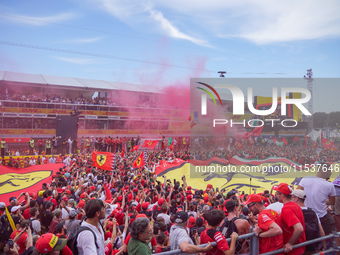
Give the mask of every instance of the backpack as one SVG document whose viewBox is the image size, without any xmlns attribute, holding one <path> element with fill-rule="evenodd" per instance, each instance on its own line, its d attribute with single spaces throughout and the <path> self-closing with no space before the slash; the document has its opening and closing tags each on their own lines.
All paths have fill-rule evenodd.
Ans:
<svg viewBox="0 0 340 255">
<path fill-rule="evenodd" d="M 95 234 L 92 229 L 88 228 L 90 227 L 83 226 L 79 226 L 73 231 L 71 233 L 67 239 L 67 246 L 71 249 L 72 253 L 73 254 L 78 255 L 77 241 L 78 235 L 82 232 L 87 230 L 91 231 L 94 237 L 95 244 L 97 249 L 100 247 L 97 244 L 97 239 Z"/>
<path fill-rule="evenodd" d="M 9 222 L 7 215 L 2 215 L 0 218 L 1 225 L 0 230 L 0 240 L 2 240 L 7 241 L 10 237 L 11 233 L 12 235 L 13 230 Z"/>
<path fill-rule="evenodd" d="M 229 221 L 227 217 L 226 217 L 223 224 L 219 229 L 218 227 L 217 231 L 220 231 L 225 238 L 230 238 L 231 234 L 234 232 L 238 233 L 238 230 L 236 226 L 235 221 L 240 218 L 235 217 L 231 220 Z M 238 240 L 236 241 L 235 250 L 235 254 L 239 253 L 242 249 L 242 247 L 244 240 Z M 230 246 L 230 243 L 229 244 Z"/>
<path fill-rule="evenodd" d="M 306 241 L 318 238 L 320 237 L 319 226 L 319 224 L 318 219 L 316 214 L 311 208 L 307 208 L 302 210 L 305 221 L 306 222 L 308 222 L 308 224 L 305 224 L 305 227 Z M 314 243 L 306 246 L 306 251 L 318 251 L 321 245 L 321 242 L 317 242 L 319 243 Z"/>
</svg>

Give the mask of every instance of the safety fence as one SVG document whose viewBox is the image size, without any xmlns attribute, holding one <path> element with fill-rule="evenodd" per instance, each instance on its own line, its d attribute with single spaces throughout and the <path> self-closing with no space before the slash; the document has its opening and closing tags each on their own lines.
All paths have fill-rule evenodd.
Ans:
<svg viewBox="0 0 340 255">
<path fill-rule="evenodd" d="M 313 255 L 334 253 L 335 254 L 340 251 L 340 247 L 337 245 L 337 241 L 336 239 L 340 237 L 340 232 L 334 232 L 332 234 L 315 239 L 304 242 L 293 246 L 292 248 L 294 249 L 306 246 L 315 243 L 330 239 L 331 239 L 331 245 L 325 250 L 321 252 L 317 253 L 313 253 Z M 257 236 L 253 233 L 251 228 L 251 232 L 247 234 L 239 236 L 236 240 L 247 240 L 249 245 L 249 250 L 248 254 L 253 255 L 258 255 L 259 253 L 259 240 Z M 157 254 L 164 255 L 185 254 L 179 249 L 177 250 L 173 250 L 165 252 L 159 253 Z M 260 254 L 263 255 L 273 255 L 277 254 L 282 253 L 284 252 L 284 248 L 282 248 L 277 250 L 265 253 Z M 205 247 L 209 244 L 201 244 L 203 245 L 198 245 L 198 247 Z M 216 242 L 214 242 L 210 244 L 213 246 L 217 246 Z M 227 240 L 229 244 L 232 238 L 228 238 Z"/>
</svg>

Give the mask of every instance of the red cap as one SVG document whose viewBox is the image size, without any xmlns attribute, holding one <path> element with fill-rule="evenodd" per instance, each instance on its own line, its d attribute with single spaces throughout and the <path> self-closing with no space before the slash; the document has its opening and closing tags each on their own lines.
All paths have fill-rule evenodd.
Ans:
<svg viewBox="0 0 340 255">
<path fill-rule="evenodd" d="M 187 198 L 188 201 L 191 201 L 192 199 L 192 195 L 188 195 Z"/>
<path fill-rule="evenodd" d="M 43 235 L 37 240 L 36 245 L 37 250 L 41 253 L 45 253 L 53 251 L 59 251 L 63 249 L 67 243 L 67 239 L 63 239 L 59 238 L 53 234 L 52 233 L 48 233 Z"/>
<path fill-rule="evenodd" d="M 80 200 L 78 204 L 78 207 L 82 208 L 85 204 L 85 201 L 84 200 Z"/>
<path fill-rule="evenodd" d="M 144 214 L 138 214 L 135 219 L 144 217 L 146 218 L 148 217 Z"/>
<path fill-rule="evenodd" d="M 117 201 L 120 202 L 123 200 L 123 196 L 121 195 L 117 197 Z"/>
<path fill-rule="evenodd" d="M 138 193 L 138 189 L 136 188 L 134 188 L 133 191 L 134 193 Z"/>
<path fill-rule="evenodd" d="M 164 198 L 160 198 L 158 201 L 158 205 L 161 205 L 159 206 L 163 205 L 164 201 Z"/>
<path fill-rule="evenodd" d="M 65 195 L 62 199 L 66 202 L 69 200 Z"/>
<path fill-rule="evenodd" d="M 190 227 L 194 227 L 196 222 L 196 221 L 194 217 L 190 217 L 189 220 L 189 225 Z"/>
<path fill-rule="evenodd" d="M 260 195 L 256 194 L 251 194 L 247 196 L 247 200 L 242 204 L 248 205 L 249 203 L 258 202 L 262 202 L 262 199 Z"/>
<path fill-rule="evenodd" d="M 90 189 L 93 191 L 97 190 L 96 189 L 96 187 L 94 186 L 90 186 Z"/>
<path fill-rule="evenodd" d="M 70 190 L 66 190 L 66 193 L 70 195 L 71 195 L 71 191 Z"/>
<path fill-rule="evenodd" d="M 150 203 L 149 202 L 146 202 L 142 203 L 142 208 L 147 209 L 147 207 L 148 207 Z"/>
<path fill-rule="evenodd" d="M 292 191 L 291 187 L 288 184 L 284 183 L 280 183 L 279 185 L 274 188 L 274 190 L 281 192 L 281 193 L 286 195 L 290 195 Z"/>
<path fill-rule="evenodd" d="M 190 185 L 189 187 L 188 185 L 187 190 L 191 190 L 192 189 Z"/>
<path fill-rule="evenodd" d="M 80 196 L 81 199 L 87 198 L 86 197 L 87 194 L 86 193 L 82 193 Z"/>
<path fill-rule="evenodd" d="M 207 191 L 210 191 L 212 187 L 211 183 L 210 185 L 209 183 L 207 186 Z"/>
</svg>

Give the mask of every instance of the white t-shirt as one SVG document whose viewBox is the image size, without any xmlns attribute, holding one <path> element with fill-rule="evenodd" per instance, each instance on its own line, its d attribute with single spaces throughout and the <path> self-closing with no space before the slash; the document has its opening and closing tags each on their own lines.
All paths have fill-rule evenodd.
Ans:
<svg viewBox="0 0 340 255">
<path fill-rule="evenodd" d="M 276 203 L 273 203 L 267 206 L 266 208 L 269 209 L 276 211 L 277 213 L 281 214 L 281 211 L 283 207 L 283 203 L 279 202 L 274 202 Z"/>
<path fill-rule="evenodd" d="M 85 222 L 82 222 L 81 226 L 86 226 L 92 229 L 96 236 L 97 241 L 98 249 L 96 247 L 95 240 L 92 232 L 90 231 L 83 231 L 79 234 L 77 238 L 77 242 L 78 254 L 81 255 L 94 254 L 101 255 L 105 254 L 104 246 L 104 233 L 102 227 L 98 223 L 98 228 L 84 221 Z"/>
<path fill-rule="evenodd" d="M 328 196 L 335 196 L 336 194 L 334 186 L 332 183 L 318 177 L 313 176 L 311 177 L 304 177 L 299 184 L 299 185 L 303 187 L 306 195 L 305 204 L 306 207 L 310 207 L 311 208 L 315 211 L 319 218 L 320 218 L 324 217 L 327 213 L 327 208 L 326 201 L 328 198 Z"/>
<path fill-rule="evenodd" d="M 170 223 L 170 216 L 166 214 L 162 213 L 161 213 L 156 216 L 158 217 L 162 217 L 165 221 L 165 223 L 166 225 Z"/>
</svg>

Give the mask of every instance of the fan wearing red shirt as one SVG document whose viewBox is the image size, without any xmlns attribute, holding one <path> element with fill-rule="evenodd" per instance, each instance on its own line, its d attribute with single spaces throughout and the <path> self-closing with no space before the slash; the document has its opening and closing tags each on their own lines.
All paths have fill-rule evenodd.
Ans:
<svg viewBox="0 0 340 255">
<path fill-rule="evenodd" d="M 224 220 L 225 216 L 223 211 L 215 209 L 204 214 L 205 218 L 208 223 L 205 230 L 201 233 L 200 238 L 200 243 L 203 244 L 210 242 L 216 242 L 218 246 L 214 246 L 213 249 L 204 254 L 211 255 L 221 255 L 225 254 L 230 255 L 235 255 L 235 250 L 236 240 L 238 236 L 237 232 L 233 232 L 230 237 L 231 237 L 231 243 L 229 248 L 228 243 L 222 233 L 216 230 L 223 220 Z"/>
<path fill-rule="evenodd" d="M 285 252 L 289 255 L 298 255 L 303 254 L 305 250 L 305 246 L 303 247 L 292 250 L 292 246 L 306 241 L 305 230 L 305 223 L 303 213 L 300 207 L 295 203 L 291 201 L 291 194 L 292 190 L 287 183 L 281 183 L 273 189 L 276 190 L 276 196 L 279 201 L 284 204 L 281 213 L 281 221 L 283 232 L 283 240 Z"/>
<path fill-rule="evenodd" d="M 283 247 L 283 232 L 280 226 L 281 224 L 281 220 L 280 216 L 277 212 L 270 209 L 266 209 L 263 201 L 261 196 L 257 194 L 249 194 L 247 199 L 244 203 L 254 215 L 259 215 L 257 216 L 258 226 L 254 230 L 255 234 L 259 237 L 259 252 L 260 254 L 268 252 L 277 250 Z"/>
</svg>

